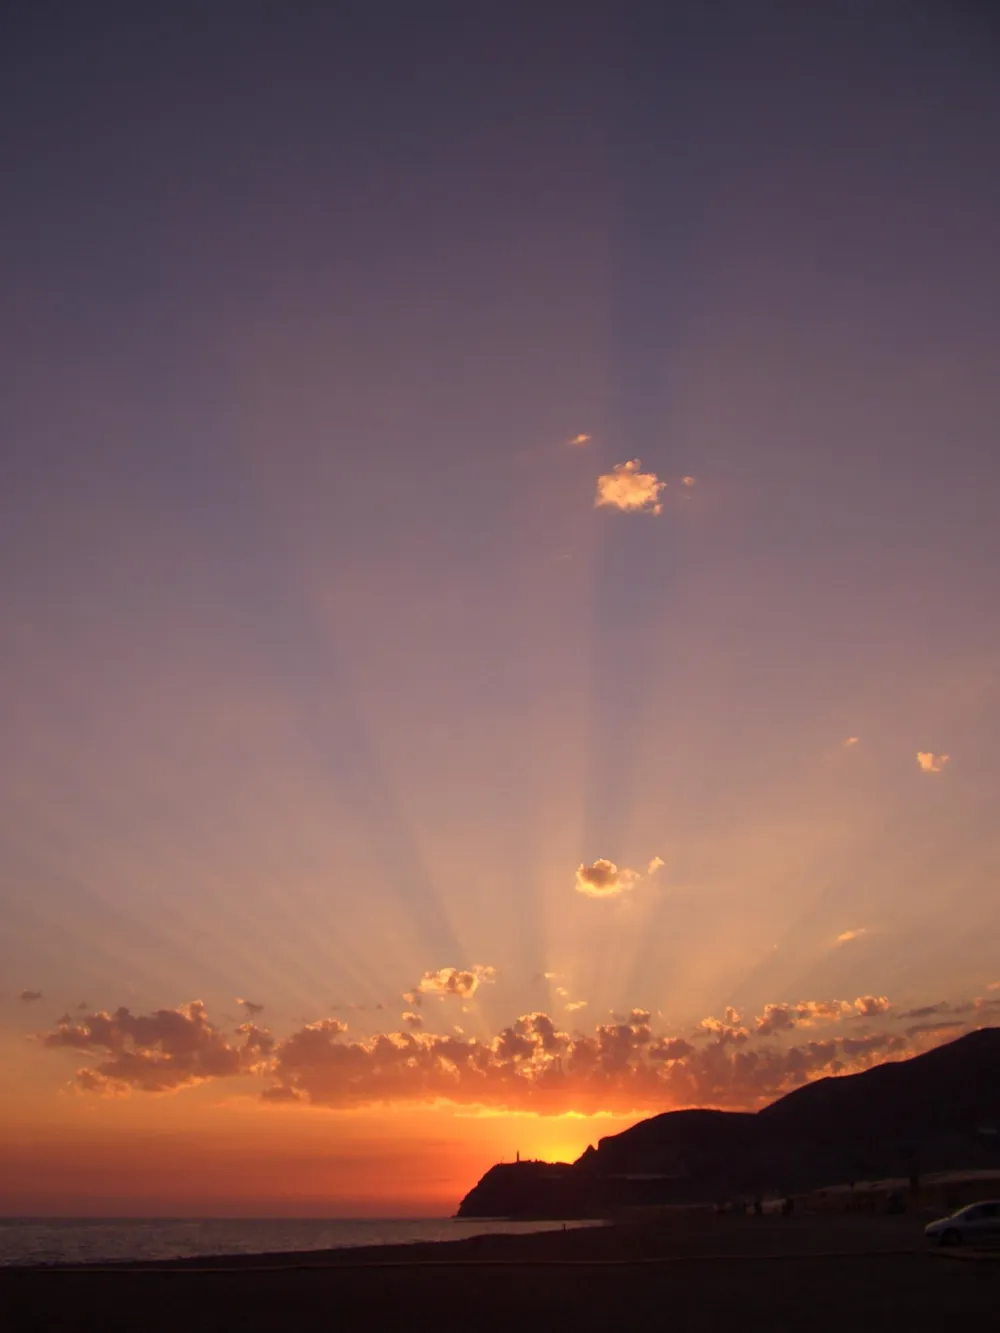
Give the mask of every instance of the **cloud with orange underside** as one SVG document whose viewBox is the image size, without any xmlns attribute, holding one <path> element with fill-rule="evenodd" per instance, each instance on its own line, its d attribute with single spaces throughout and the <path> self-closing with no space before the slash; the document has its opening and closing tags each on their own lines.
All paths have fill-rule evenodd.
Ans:
<svg viewBox="0 0 1000 1333">
<path fill-rule="evenodd" d="M 918 765 L 922 772 L 930 774 L 941 774 L 950 760 L 949 754 L 935 754 L 931 752 L 917 752 L 916 758 Z"/>
<path fill-rule="evenodd" d="M 594 507 L 611 507 L 627 512 L 643 512 L 658 515 L 662 512 L 661 492 L 666 488 L 666 482 L 661 480 L 652 472 L 641 472 L 641 460 L 634 459 L 613 466 L 611 472 L 598 476 Z"/>
<path fill-rule="evenodd" d="M 854 941 L 867 933 L 867 927 L 857 927 L 844 930 L 836 937 L 835 944 L 840 945 Z"/>
<path fill-rule="evenodd" d="M 242 1043 L 233 1044 L 208 1019 L 206 1008 L 199 999 L 175 1009 L 160 1009 L 148 1015 L 136 1015 L 124 1006 L 112 1012 L 100 1011 L 75 1020 L 66 1018 L 40 1039 L 48 1049 L 63 1048 L 102 1056 L 96 1065 L 77 1071 L 77 1085 L 88 1091 L 122 1092 L 134 1089 L 151 1092 L 165 1092 L 206 1081 L 259 1070 L 261 1061 L 270 1056 L 275 1043 L 270 1033 L 248 1022 L 239 1027 Z"/>
<path fill-rule="evenodd" d="M 589 865 L 581 863 L 575 873 L 575 888 L 578 893 L 591 898 L 614 898 L 630 891 L 643 879 L 643 872 L 625 867 L 620 868 L 607 858 L 599 858 Z M 648 864 L 646 875 L 652 877 L 664 864 L 662 858 L 655 856 Z"/>
<path fill-rule="evenodd" d="M 740 1024 L 738 1011 L 728 1006 L 722 1019 L 703 1019 L 695 1039 L 655 1030 L 650 1010 L 639 1007 L 587 1031 L 566 1032 L 557 1019 L 542 1011 L 523 1014 L 492 1036 L 474 1037 L 459 1031 L 428 1033 L 418 1026 L 421 1015 L 410 1011 L 402 1018 L 408 1029 L 353 1040 L 341 1019 L 319 1018 L 280 1038 L 248 1021 L 233 1040 L 211 1022 L 201 1002 L 137 1015 L 125 1008 L 64 1021 L 37 1038 L 48 1051 L 66 1050 L 87 1062 L 76 1073 L 75 1086 L 81 1093 L 170 1093 L 205 1082 L 242 1078 L 264 1101 L 341 1108 L 446 1102 L 459 1106 L 544 1113 L 645 1112 L 700 1104 L 753 1109 L 810 1079 L 860 1068 L 925 1049 L 956 1030 L 982 1022 L 982 1010 L 971 1003 L 933 1011 L 937 1022 L 900 1031 L 897 1025 L 854 1034 L 849 1019 L 885 1017 L 890 1006 L 886 996 L 868 995 L 854 1001 L 814 1000 L 766 1004 L 754 1024 Z"/>
<path fill-rule="evenodd" d="M 425 995 L 436 995 L 440 997 L 456 997 L 464 1000 L 473 996 L 481 984 L 495 982 L 496 970 L 493 966 L 476 964 L 469 968 L 462 969 L 450 966 L 426 972 L 414 988 L 404 994 L 404 1001 L 419 1007 Z"/>
</svg>

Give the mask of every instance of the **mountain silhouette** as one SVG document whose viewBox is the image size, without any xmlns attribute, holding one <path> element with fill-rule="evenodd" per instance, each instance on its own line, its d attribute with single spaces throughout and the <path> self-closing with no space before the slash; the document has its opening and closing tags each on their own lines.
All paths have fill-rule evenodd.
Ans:
<svg viewBox="0 0 1000 1333">
<path fill-rule="evenodd" d="M 459 1217 L 567 1217 L 597 1215 L 622 1204 L 697 1203 L 740 1195 L 787 1194 L 855 1181 L 913 1176 L 923 1172 L 1000 1167 L 1000 1028 L 982 1028 L 909 1060 L 881 1064 L 856 1074 L 823 1078 L 796 1089 L 754 1114 L 697 1108 L 660 1114 L 602 1140 L 571 1165 L 528 1162 L 494 1165 L 461 1202 Z"/>
</svg>

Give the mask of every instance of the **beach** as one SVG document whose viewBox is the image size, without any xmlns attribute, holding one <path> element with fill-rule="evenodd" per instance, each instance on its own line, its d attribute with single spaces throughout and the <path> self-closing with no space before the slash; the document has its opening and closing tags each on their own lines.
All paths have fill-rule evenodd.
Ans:
<svg viewBox="0 0 1000 1333">
<path fill-rule="evenodd" d="M 938 1329 L 958 1316 L 977 1318 L 989 1327 L 1000 1302 L 1000 1261 L 928 1251 L 922 1237 L 922 1219 L 818 1216 L 750 1218 L 689 1213 L 654 1222 L 516 1236 L 493 1235 L 437 1244 L 194 1260 L 142 1266 L 9 1270 L 0 1274 L 0 1309 L 9 1312 L 5 1326 L 20 1330 L 144 1330 L 399 1329 L 582 1329 L 785 1330 Z"/>
</svg>

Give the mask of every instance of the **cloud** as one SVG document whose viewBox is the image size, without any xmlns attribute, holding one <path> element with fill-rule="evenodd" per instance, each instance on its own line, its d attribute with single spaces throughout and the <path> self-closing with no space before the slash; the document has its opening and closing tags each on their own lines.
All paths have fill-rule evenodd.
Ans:
<svg viewBox="0 0 1000 1333">
<path fill-rule="evenodd" d="M 681 478 L 681 484 L 686 487 L 689 488 L 693 487 L 696 483 L 696 477 L 689 475 L 687 475 Z"/>
<path fill-rule="evenodd" d="M 102 1057 L 96 1066 L 77 1072 L 77 1085 L 88 1091 L 122 1092 L 132 1088 L 152 1092 L 162 1092 L 212 1079 L 253 1072 L 263 1056 L 269 1056 L 274 1044 L 270 1034 L 248 1022 L 239 1029 L 246 1039 L 241 1047 L 233 1045 L 208 1020 L 204 1004 L 198 999 L 176 1009 L 160 1009 L 149 1015 L 133 1015 L 128 1008 L 120 1007 L 113 1013 L 98 1011 L 76 1021 L 60 1022 L 54 1030 L 39 1037 L 46 1048 L 65 1048 Z"/>
<path fill-rule="evenodd" d="M 923 1034 L 932 1034 L 952 1036 L 956 1036 L 965 1028 L 965 1024 L 955 1019 L 929 1023 L 916 1024 L 906 1029 L 906 1035 L 911 1038 Z"/>
<path fill-rule="evenodd" d="M 261 1013 L 265 1006 L 261 1003 L 254 1002 L 246 998 L 236 997 L 236 1003 L 244 1008 L 249 1016 L 253 1017 Z"/>
<path fill-rule="evenodd" d="M 860 738 L 857 736 L 850 736 L 845 739 L 844 744 L 845 748 L 850 748 L 856 746 L 859 742 Z"/>
<path fill-rule="evenodd" d="M 924 1019 L 936 1014 L 947 1011 L 949 1007 L 946 1001 L 916 1007 L 902 1012 L 897 1015 L 900 1020 L 915 1019 Z"/>
<path fill-rule="evenodd" d="M 471 997 L 481 984 L 495 982 L 496 970 L 493 966 L 476 964 L 467 969 L 448 967 L 426 972 L 414 990 L 403 996 L 409 1003 L 420 1004 L 422 995 L 433 994 L 445 996 L 456 996 L 463 999 Z"/>
<path fill-rule="evenodd" d="M 854 1002 L 854 1007 L 862 1017 L 871 1017 L 885 1013 L 892 1007 L 888 997 L 884 996 L 867 995 L 856 998 Z"/>
<path fill-rule="evenodd" d="M 25 989 L 20 992 L 18 998 L 24 1002 L 33 1002 L 43 999 L 43 993 L 40 991 Z"/>
<path fill-rule="evenodd" d="M 595 502 L 595 507 L 610 506 L 625 511 L 659 514 L 663 511 L 659 498 L 660 493 L 666 486 L 666 482 L 660 481 L 653 472 L 644 473 L 639 470 L 641 466 L 640 460 L 635 459 L 615 465 L 611 472 L 598 476 Z"/>
<path fill-rule="evenodd" d="M 850 942 L 859 938 L 867 933 L 867 927 L 857 927 L 859 928 L 848 929 L 840 933 L 836 938 L 835 943 L 841 945 Z"/>
<path fill-rule="evenodd" d="M 564 1007 L 567 1012 L 576 1012 L 588 1006 L 587 1000 L 578 1000 L 574 1001 L 568 1002 Z"/>
<path fill-rule="evenodd" d="M 424 1019 L 419 1013 L 413 1012 L 403 1012 L 401 1016 L 402 1020 L 410 1028 L 415 1030 L 423 1028 L 424 1024 Z"/>
<path fill-rule="evenodd" d="M 725 1018 L 721 1020 L 712 1016 L 702 1019 L 699 1025 L 699 1035 L 706 1034 L 712 1035 L 721 1043 L 742 1044 L 748 1040 L 751 1034 L 748 1029 L 740 1024 L 739 1016 L 733 1008 L 729 1007 L 725 1012 Z"/>
<path fill-rule="evenodd" d="M 613 862 L 604 858 L 599 858 L 590 865 L 582 864 L 577 868 L 575 875 L 575 888 L 577 892 L 592 898 L 608 898 L 618 896 L 632 889 L 643 877 L 642 872 L 627 868 L 620 868 Z M 661 858 L 655 856 L 649 863 L 647 874 L 652 875 L 664 864 Z"/>
<path fill-rule="evenodd" d="M 757 1036 L 770 1036 L 800 1025 L 808 1026 L 818 1021 L 834 1022 L 843 1018 L 853 1011 L 854 1006 L 843 1000 L 804 1000 L 794 1004 L 782 1003 L 769 1003 L 764 1006 L 764 1012 L 755 1019 Z"/>
<path fill-rule="evenodd" d="M 947 754 L 936 755 L 931 752 L 917 752 L 916 756 L 918 765 L 923 772 L 937 774 L 941 773 L 951 757 Z"/>
<path fill-rule="evenodd" d="M 305 1051 L 293 1037 L 286 1048 L 279 1047 L 274 1066 L 275 1084 L 316 1105 L 348 1107 L 380 1102 L 414 1102 L 438 1100 L 544 1113 L 609 1110 L 661 1111 L 672 1106 L 707 1105 L 753 1108 L 812 1078 L 869 1066 L 883 1058 L 909 1053 L 906 1038 L 879 1032 L 862 1038 L 837 1037 L 756 1051 L 717 1041 L 699 1049 L 680 1037 L 653 1037 L 645 1010 L 634 1010 L 626 1021 L 598 1025 L 590 1035 L 572 1036 L 560 1030 L 551 1017 L 537 1012 L 523 1015 L 489 1041 L 415 1033 L 388 1034 L 347 1044 L 331 1033 Z"/>
<path fill-rule="evenodd" d="M 652 876 L 665 865 L 665 861 L 660 856 L 654 856 L 650 861 L 647 868 L 647 875 Z"/>
<path fill-rule="evenodd" d="M 137 1016 L 124 1008 L 63 1023 L 38 1038 L 49 1049 L 68 1049 L 92 1058 L 76 1075 L 77 1088 L 86 1093 L 164 1092 L 210 1080 L 246 1075 L 257 1080 L 263 1100 L 350 1109 L 379 1104 L 445 1103 L 544 1113 L 614 1111 L 648 1112 L 697 1105 L 753 1109 L 814 1078 L 844 1073 L 929 1048 L 969 1025 L 958 1023 L 916 1025 L 912 1032 L 876 1031 L 853 1037 L 835 1029 L 821 1039 L 801 1039 L 794 1028 L 872 1008 L 863 996 L 852 1005 L 835 1000 L 766 1006 L 754 1030 L 741 1027 L 731 1006 L 722 1020 L 705 1020 L 698 1045 L 680 1035 L 653 1032 L 651 1011 L 640 1007 L 586 1032 L 567 1033 L 547 1012 L 529 1011 L 489 1038 L 409 1030 L 350 1040 L 344 1022 L 330 1016 L 305 1024 L 280 1039 L 249 1021 L 239 1028 L 240 1043 L 231 1043 L 210 1023 L 200 1002 Z"/>
<path fill-rule="evenodd" d="M 583 445 L 591 441 L 592 437 L 588 434 L 581 433 L 576 435 L 569 440 L 569 445 Z"/>
</svg>

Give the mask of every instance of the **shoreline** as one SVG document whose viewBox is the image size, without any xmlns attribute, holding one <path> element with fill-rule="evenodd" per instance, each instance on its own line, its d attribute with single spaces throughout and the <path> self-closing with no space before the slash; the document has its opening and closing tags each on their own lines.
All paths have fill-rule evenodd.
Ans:
<svg viewBox="0 0 1000 1333">
<path fill-rule="evenodd" d="M 923 1220 L 912 1216 L 867 1218 L 845 1215 L 801 1215 L 794 1220 L 780 1217 L 718 1217 L 704 1212 L 638 1220 L 568 1220 L 531 1232 L 485 1232 L 446 1239 L 314 1249 L 211 1254 L 155 1259 L 129 1259 L 0 1267 L 0 1274 L 20 1273 L 261 1272 L 342 1269 L 572 1264 L 622 1265 L 724 1259 L 733 1261 L 791 1257 L 834 1257 L 912 1253 L 924 1251 Z"/>
<path fill-rule="evenodd" d="M 489 1333 L 493 1330 L 649 1330 L 706 1333 L 738 1325 L 742 1333 L 800 1330 L 804 1333 L 885 1333 L 886 1328 L 905 1327 L 908 1333 L 937 1333 L 958 1318 L 992 1328 L 1000 1292 L 998 1265 L 947 1262 L 923 1244 L 922 1219 L 812 1216 L 794 1218 L 704 1218 L 694 1224 L 672 1220 L 514 1234 L 496 1233 L 443 1242 L 159 1261 L 0 1270 L 0 1308 L 18 1312 L 12 1333 L 95 1333 L 223 1332 L 268 1333 L 288 1326 L 300 1333 L 323 1330 Z"/>
</svg>

